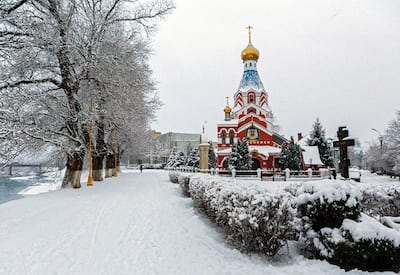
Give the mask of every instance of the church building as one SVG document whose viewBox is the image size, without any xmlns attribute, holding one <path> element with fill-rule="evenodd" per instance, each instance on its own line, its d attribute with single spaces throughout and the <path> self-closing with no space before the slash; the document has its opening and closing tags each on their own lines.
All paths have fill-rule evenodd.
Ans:
<svg viewBox="0 0 400 275">
<path fill-rule="evenodd" d="M 258 50 L 253 46 L 251 39 L 251 25 L 248 28 L 248 45 L 241 53 L 241 58 L 243 62 L 243 74 L 238 89 L 234 95 L 234 104 L 232 109 L 229 105 L 227 96 L 227 105 L 224 109 L 225 116 L 224 121 L 218 123 L 217 128 L 218 146 L 217 150 L 218 162 L 218 168 L 223 169 L 228 169 L 229 158 L 231 151 L 231 147 L 238 139 L 242 140 L 247 137 L 249 149 L 253 162 L 252 169 L 270 169 L 277 168 L 276 162 L 280 155 L 282 143 L 287 140 L 279 135 L 279 127 L 269 105 L 269 101 L 268 94 L 264 87 L 257 70 L 257 64 L 260 54 Z"/>
</svg>

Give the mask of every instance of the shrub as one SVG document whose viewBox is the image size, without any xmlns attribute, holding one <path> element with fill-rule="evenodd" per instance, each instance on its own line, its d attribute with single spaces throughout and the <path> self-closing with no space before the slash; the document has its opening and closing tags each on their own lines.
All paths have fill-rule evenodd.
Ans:
<svg viewBox="0 0 400 275">
<path fill-rule="evenodd" d="M 315 231 L 317 231 L 324 227 L 336 228 L 340 227 L 345 218 L 356 219 L 360 216 L 360 205 L 361 193 L 348 182 L 336 181 L 319 181 L 306 183 L 298 189 L 298 195 L 296 200 L 299 214 L 303 220 L 303 224 L 305 223 Z"/>
<path fill-rule="evenodd" d="M 228 240 L 241 250 L 249 252 L 254 252 L 263 254 L 271 257 L 275 255 L 281 247 L 285 245 L 287 241 L 296 237 L 297 229 L 295 221 L 295 211 L 293 208 L 293 196 L 286 192 L 279 194 L 274 194 L 263 190 L 257 189 L 256 185 L 247 186 L 243 184 L 240 185 L 231 181 L 225 180 L 219 177 L 203 176 L 196 175 L 191 178 L 189 184 L 189 190 L 195 205 L 204 211 L 208 217 L 212 220 L 226 232 Z"/>
<path fill-rule="evenodd" d="M 186 174 L 182 173 L 178 175 L 177 180 L 184 195 L 188 197 L 190 197 L 189 187 L 189 183 L 191 175 L 190 174 Z"/>
<path fill-rule="evenodd" d="M 363 191 L 363 197 L 361 201 L 362 211 L 367 214 L 373 216 L 393 216 L 397 217 L 400 216 L 400 192 L 393 188 L 383 188 L 378 191 L 373 189 L 368 189 Z"/>
<path fill-rule="evenodd" d="M 400 232 L 394 230 L 386 227 L 374 219 L 366 215 L 362 215 L 359 222 L 346 219 L 340 229 L 332 229 L 326 228 L 321 231 L 321 243 L 324 247 L 326 253 L 322 253 L 323 258 L 327 259 L 330 263 L 335 264 L 347 270 L 356 268 L 368 271 L 400 271 Z"/>
<path fill-rule="evenodd" d="M 172 183 L 176 183 L 177 185 L 178 181 L 179 172 L 171 171 L 169 173 L 169 179 Z"/>
<path fill-rule="evenodd" d="M 374 219 L 364 214 L 360 214 L 361 208 L 361 194 L 350 182 L 334 181 L 324 181 L 322 182 L 308 183 L 298 190 L 298 196 L 296 200 L 298 204 L 298 212 L 301 217 L 302 223 L 301 239 L 304 243 L 304 251 L 307 257 L 325 259 L 329 262 L 337 265 L 347 270 L 355 268 L 370 271 L 381 271 L 385 270 L 400 271 L 400 232 L 384 226 Z"/>
</svg>

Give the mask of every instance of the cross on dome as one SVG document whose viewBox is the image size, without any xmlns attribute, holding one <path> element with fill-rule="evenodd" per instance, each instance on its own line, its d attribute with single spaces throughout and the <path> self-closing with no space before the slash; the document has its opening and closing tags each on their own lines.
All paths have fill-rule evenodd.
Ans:
<svg viewBox="0 0 400 275">
<path fill-rule="evenodd" d="M 245 28 L 248 29 L 248 33 L 249 39 L 248 46 L 242 51 L 241 56 L 243 61 L 251 60 L 256 61 L 258 60 L 259 56 L 260 55 L 258 50 L 252 45 L 251 38 L 251 29 L 253 29 L 253 28 L 250 24 L 249 26 Z"/>
<path fill-rule="evenodd" d="M 251 44 L 251 29 L 252 29 L 254 28 L 250 25 L 245 28 L 248 29 L 249 40 L 249 44 Z"/>
</svg>

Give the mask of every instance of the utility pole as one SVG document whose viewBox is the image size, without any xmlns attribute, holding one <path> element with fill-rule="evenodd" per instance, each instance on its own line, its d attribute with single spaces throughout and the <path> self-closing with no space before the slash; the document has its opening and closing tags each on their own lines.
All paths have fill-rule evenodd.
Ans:
<svg viewBox="0 0 400 275">
<path fill-rule="evenodd" d="M 375 128 L 371 128 L 371 130 L 375 131 L 378 135 L 378 139 L 380 144 L 380 161 L 379 159 L 380 164 L 381 168 L 380 166 L 381 171 L 379 172 L 383 173 L 383 137 L 380 132 L 376 129 Z"/>
</svg>

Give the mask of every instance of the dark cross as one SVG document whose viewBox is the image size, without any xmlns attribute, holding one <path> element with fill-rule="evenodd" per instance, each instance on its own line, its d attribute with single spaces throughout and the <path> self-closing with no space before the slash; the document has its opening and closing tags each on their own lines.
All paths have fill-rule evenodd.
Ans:
<svg viewBox="0 0 400 275">
<path fill-rule="evenodd" d="M 342 176 L 347 179 L 349 178 L 349 171 L 350 161 L 348 158 L 347 146 L 352 146 L 356 145 L 354 139 L 344 139 L 349 136 L 349 133 L 345 126 L 343 127 L 339 127 L 339 129 L 337 132 L 337 136 L 339 140 L 333 142 L 334 147 L 339 147 L 340 155 L 340 160 L 339 169 Z"/>
</svg>

